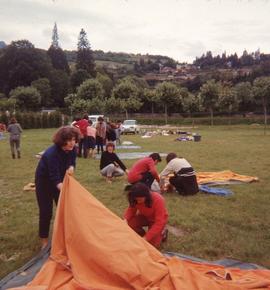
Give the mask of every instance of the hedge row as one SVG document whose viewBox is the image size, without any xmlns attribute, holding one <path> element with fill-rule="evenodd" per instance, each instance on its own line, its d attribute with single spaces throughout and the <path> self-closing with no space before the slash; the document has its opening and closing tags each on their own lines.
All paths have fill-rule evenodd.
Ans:
<svg viewBox="0 0 270 290">
<path fill-rule="evenodd" d="M 42 113 L 29 112 L 25 113 L 17 113 L 11 117 L 15 117 L 22 127 L 24 129 L 46 128 L 57 128 L 63 125 L 69 124 L 68 123 L 68 117 L 58 112 L 49 113 Z M 4 123 L 8 126 L 10 118 L 5 114 L 1 114 L 0 117 L 0 122 Z"/>
<path fill-rule="evenodd" d="M 264 124 L 264 119 L 261 115 L 257 117 L 234 117 L 230 118 L 226 117 L 214 117 L 214 125 L 235 125 L 248 124 L 246 125 L 255 124 Z M 200 118 L 168 118 L 168 124 L 173 125 L 181 126 L 190 125 L 211 125 L 211 119 L 206 117 Z M 165 125 L 165 119 L 163 118 L 157 118 L 153 119 L 145 118 L 137 118 L 138 123 L 144 125 Z"/>
</svg>

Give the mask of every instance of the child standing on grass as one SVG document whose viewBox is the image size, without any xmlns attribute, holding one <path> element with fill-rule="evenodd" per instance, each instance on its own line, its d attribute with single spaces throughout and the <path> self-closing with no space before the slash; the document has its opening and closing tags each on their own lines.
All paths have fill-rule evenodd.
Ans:
<svg viewBox="0 0 270 290">
<path fill-rule="evenodd" d="M 20 125 L 14 117 L 12 119 L 11 117 L 10 123 L 8 126 L 7 130 L 10 134 L 10 147 L 13 160 L 14 159 L 16 158 L 16 154 L 17 154 L 17 158 L 21 158 L 20 141 L 21 137 L 22 129 Z"/>
</svg>

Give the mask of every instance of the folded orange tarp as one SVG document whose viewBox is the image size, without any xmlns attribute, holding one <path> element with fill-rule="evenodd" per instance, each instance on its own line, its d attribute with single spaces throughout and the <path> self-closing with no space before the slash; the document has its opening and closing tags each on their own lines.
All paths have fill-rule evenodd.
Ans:
<svg viewBox="0 0 270 290">
<path fill-rule="evenodd" d="M 257 177 L 242 175 L 235 173 L 229 170 L 223 170 L 225 171 L 215 172 L 198 172 L 196 175 L 198 184 L 204 184 L 214 182 L 218 182 L 235 181 L 239 181 L 244 183 L 248 183 L 260 180 Z"/>
<path fill-rule="evenodd" d="M 34 279 L 29 285 L 16 289 L 35 290 L 53 290 L 57 289 L 68 290 L 81 290 L 85 289 L 100 290 L 125 290 L 129 289 L 162 290 L 187 290 L 200 289 L 209 290 L 224 289 L 228 290 L 239 289 L 270 289 L 270 270 L 252 270 L 226 269 L 222 267 L 188 261 L 183 261 L 175 257 L 171 258 L 164 257 L 161 253 L 138 235 L 122 220 L 103 205 L 85 189 L 72 177 L 66 175 L 58 206 L 54 225 L 51 256 Z"/>
</svg>

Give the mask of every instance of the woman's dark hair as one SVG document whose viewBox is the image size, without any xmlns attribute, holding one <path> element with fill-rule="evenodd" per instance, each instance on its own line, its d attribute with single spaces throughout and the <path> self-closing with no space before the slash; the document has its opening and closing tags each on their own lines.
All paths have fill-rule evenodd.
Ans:
<svg viewBox="0 0 270 290">
<path fill-rule="evenodd" d="M 93 124 L 92 120 L 88 120 L 89 125 L 93 126 L 91 125 Z"/>
<path fill-rule="evenodd" d="M 166 156 L 166 162 L 168 163 L 175 158 L 177 158 L 177 157 L 176 153 L 172 153 L 174 152 L 170 153 Z"/>
<path fill-rule="evenodd" d="M 158 162 L 161 162 L 162 160 L 160 155 L 158 154 L 160 153 L 153 153 L 148 156 L 151 157 L 154 161 L 158 160 Z"/>
<path fill-rule="evenodd" d="M 103 122 L 104 121 L 103 117 L 99 116 L 101 117 L 98 117 L 97 121 L 98 119 L 98 122 Z"/>
<path fill-rule="evenodd" d="M 113 147 L 113 150 L 115 150 L 115 146 L 114 143 L 110 142 L 109 141 L 106 145 L 106 149 L 107 151 L 108 147 Z"/>
<path fill-rule="evenodd" d="M 59 128 L 53 137 L 53 142 L 57 145 L 61 147 L 66 145 L 68 140 L 69 141 L 73 139 L 71 138 L 75 138 L 76 143 L 79 141 L 80 137 L 80 133 L 79 129 L 71 126 L 65 126 L 60 128 Z"/>
<path fill-rule="evenodd" d="M 133 185 L 132 186 L 128 191 L 128 193 L 127 195 L 130 206 L 133 207 L 137 204 L 136 198 L 139 197 L 145 197 L 145 205 L 150 208 L 152 205 L 152 199 L 150 189 L 145 184 L 141 183 L 137 183 Z"/>
</svg>

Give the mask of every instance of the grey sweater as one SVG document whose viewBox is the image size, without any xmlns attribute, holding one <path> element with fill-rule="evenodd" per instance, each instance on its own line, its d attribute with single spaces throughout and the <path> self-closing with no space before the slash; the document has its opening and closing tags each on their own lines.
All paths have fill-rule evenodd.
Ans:
<svg viewBox="0 0 270 290">
<path fill-rule="evenodd" d="M 19 123 L 12 123 L 14 124 L 10 124 L 7 129 L 7 130 L 10 134 L 10 139 L 16 139 L 16 137 L 19 138 L 22 131 L 22 129 Z"/>
</svg>

